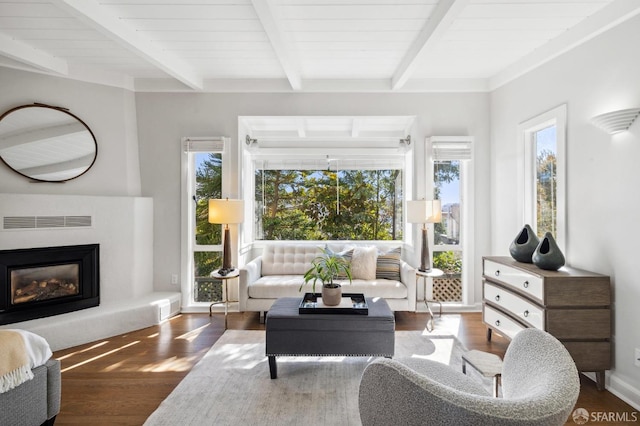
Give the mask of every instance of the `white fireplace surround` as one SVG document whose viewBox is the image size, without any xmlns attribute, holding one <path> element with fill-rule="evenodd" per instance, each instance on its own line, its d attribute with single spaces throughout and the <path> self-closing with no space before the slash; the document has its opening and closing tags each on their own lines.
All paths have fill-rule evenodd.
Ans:
<svg viewBox="0 0 640 426">
<path fill-rule="evenodd" d="M 157 324 L 178 313 L 180 309 L 180 292 L 154 292 L 153 279 L 153 200 L 147 197 L 87 196 L 20 194 L 0 194 L 0 218 L 27 216 L 91 216 L 93 225 L 89 227 L 40 228 L 32 229 L 0 229 L 0 250 L 100 243 L 100 306 L 46 318 L 5 325 L 0 328 L 18 328 L 31 331 L 44 337 L 55 351 Z"/>
</svg>

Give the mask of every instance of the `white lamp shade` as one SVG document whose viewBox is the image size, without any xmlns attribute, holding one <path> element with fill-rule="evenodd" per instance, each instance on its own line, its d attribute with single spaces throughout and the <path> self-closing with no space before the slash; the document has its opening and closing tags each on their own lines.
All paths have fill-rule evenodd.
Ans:
<svg viewBox="0 0 640 426">
<path fill-rule="evenodd" d="M 439 223 L 442 221 L 441 206 L 441 200 L 412 200 L 407 202 L 407 223 Z"/>
<path fill-rule="evenodd" d="M 243 200 L 231 199 L 209 199 L 209 217 L 208 219 L 209 223 L 220 224 L 238 224 L 243 222 L 244 218 L 244 211 Z"/>
</svg>

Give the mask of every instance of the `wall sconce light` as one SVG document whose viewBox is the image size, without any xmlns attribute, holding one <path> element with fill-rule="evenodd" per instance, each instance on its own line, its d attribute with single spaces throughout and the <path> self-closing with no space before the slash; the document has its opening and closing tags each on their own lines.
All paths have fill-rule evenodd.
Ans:
<svg viewBox="0 0 640 426">
<path fill-rule="evenodd" d="M 611 135 L 628 130 L 640 113 L 640 108 L 633 108 L 631 109 L 624 109 L 603 114 L 593 117 L 591 121 L 596 126 L 604 130 Z"/>
</svg>

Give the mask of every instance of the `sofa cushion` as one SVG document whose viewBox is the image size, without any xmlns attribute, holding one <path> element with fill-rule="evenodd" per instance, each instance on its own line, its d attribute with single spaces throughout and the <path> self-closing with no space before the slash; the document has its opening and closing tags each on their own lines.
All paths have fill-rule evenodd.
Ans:
<svg viewBox="0 0 640 426">
<path fill-rule="evenodd" d="M 293 245 L 289 244 L 285 245 L 277 245 L 268 245 L 264 248 L 262 256 L 262 269 L 261 276 L 278 275 L 298 275 L 302 276 L 311 266 L 312 261 L 321 254 L 320 247 L 313 245 Z"/>
<path fill-rule="evenodd" d="M 249 286 L 248 291 L 250 298 L 265 299 L 276 299 L 282 297 L 301 297 L 308 292 L 312 292 L 312 287 L 310 283 L 303 286 L 302 291 L 299 291 L 300 286 L 304 281 L 301 275 L 272 275 L 270 276 L 263 276 Z M 407 287 L 399 281 L 383 279 L 368 280 L 354 279 L 350 285 L 348 280 L 342 282 L 342 289 L 343 293 L 362 293 L 367 297 L 381 297 L 387 299 L 402 299 L 407 298 Z M 321 283 L 316 283 L 316 292 L 321 292 Z"/>
<path fill-rule="evenodd" d="M 248 288 L 249 297 L 263 299 L 275 299 L 281 297 L 302 297 L 307 292 L 311 292 L 312 288 L 311 284 L 305 285 L 299 292 L 300 285 L 304 283 L 303 275 L 269 275 L 263 276 L 250 285 Z M 316 283 L 316 292 L 321 292 L 321 283 Z"/>
<path fill-rule="evenodd" d="M 385 253 L 378 253 L 376 271 L 376 278 L 382 278 L 400 281 L 400 275 L 401 253 L 401 248 L 398 247 Z"/>
<path fill-rule="evenodd" d="M 372 280 L 376 278 L 376 264 L 378 253 L 377 248 L 372 246 L 373 247 L 358 247 L 354 248 L 351 260 L 351 274 L 353 279 L 357 279 Z"/>
<path fill-rule="evenodd" d="M 368 280 L 354 279 L 350 285 L 347 279 L 347 281 L 342 282 L 342 293 L 362 293 L 366 297 L 381 297 L 387 299 L 403 299 L 408 297 L 407 287 L 402 282 L 394 280 L 380 279 Z"/>
</svg>

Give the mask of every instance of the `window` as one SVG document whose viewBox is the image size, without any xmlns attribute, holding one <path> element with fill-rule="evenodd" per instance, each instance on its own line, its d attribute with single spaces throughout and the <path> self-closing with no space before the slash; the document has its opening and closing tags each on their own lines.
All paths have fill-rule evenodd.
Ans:
<svg viewBox="0 0 640 426">
<path fill-rule="evenodd" d="M 472 231 L 471 227 L 473 211 L 471 181 L 472 137 L 431 137 L 427 141 L 431 149 L 433 193 L 435 199 L 440 199 L 442 208 L 442 222 L 434 224 L 433 266 L 446 274 L 442 277 L 433 279 L 433 298 L 442 302 L 462 303 L 473 298 L 471 286 L 466 283 L 473 283 Z"/>
<path fill-rule="evenodd" d="M 553 235 L 561 250 L 565 251 L 565 198 L 564 193 L 565 183 L 565 145 L 566 105 L 563 105 L 519 125 L 520 140 L 520 157 L 523 164 L 520 168 L 519 185 L 521 193 L 520 202 L 524 224 L 529 224 L 541 238 L 547 231 Z"/>
<path fill-rule="evenodd" d="M 183 143 L 183 197 L 185 204 L 182 211 L 184 217 L 188 218 L 183 224 L 183 274 L 187 275 L 183 277 L 183 284 L 184 305 L 191 306 L 200 302 L 209 302 L 222 299 L 222 283 L 209 277 L 210 273 L 221 265 L 222 249 L 222 225 L 208 223 L 208 200 L 222 198 L 225 142 L 223 138 L 184 138 Z"/>
<path fill-rule="evenodd" d="M 255 174 L 255 211 L 254 234 L 256 240 L 403 240 L 402 206 L 404 197 L 403 184 L 404 180 L 403 167 L 404 158 L 395 159 L 375 159 L 357 160 L 333 157 L 320 160 L 311 158 L 306 159 L 273 161 L 255 160 Z"/>
<path fill-rule="evenodd" d="M 413 170 L 413 148 L 411 138 L 416 116 L 244 116 L 238 118 L 240 147 L 241 179 L 240 185 L 245 201 L 245 222 L 242 228 L 242 243 L 251 250 L 264 247 L 265 241 L 284 240 L 353 240 L 386 241 L 401 241 L 406 234 L 403 208 L 405 195 L 412 192 Z"/>
<path fill-rule="evenodd" d="M 266 240 L 391 240 L 402 239 L 402 171 L 397 169 L 393 170 L 345 170 L 337 171 L 315 170 L 263 170 L 256 171 L 256 205 L 258 206 L 256 218 L 256 238 Z"/>
<path fill-rule="evenodd" d="M 557 151 L 556 126 L 552 125 L 538 131 L 534 132 L 532 136 L 535 147 L 535 154 L 534 159 L 535 165 L 534 182 L 535 180 L 536 217 L 535 222 L 538 235 L 543 236 L 545 231 L 549 231 L 555 236 L 557 233 Z"/>
</svg>

